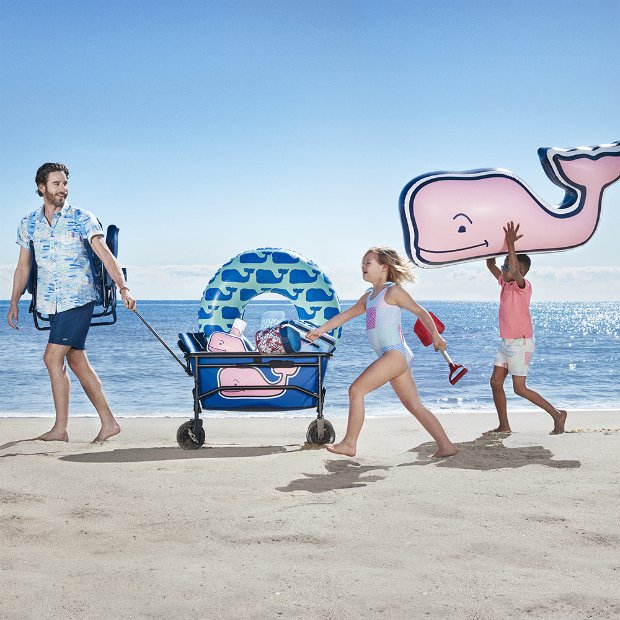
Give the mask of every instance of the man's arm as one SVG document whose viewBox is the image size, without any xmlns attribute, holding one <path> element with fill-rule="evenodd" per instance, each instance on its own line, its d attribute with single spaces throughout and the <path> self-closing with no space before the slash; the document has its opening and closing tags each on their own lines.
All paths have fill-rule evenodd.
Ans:
<svg viewBox="0 0 620 620">
<path fill-rule="evenodd" d="M 507 247 L 508 251 L 509 265 L 510 272 L 518 286 L 521 289 L 525 287 L 525 281 L 523 276 L 520 271 L 520 266 L 517 257 L 515 247 L 515 242 L 524 236 L 518 234 L 520 225 L 517 222 L 516 226 L 511 220 L 504 228 Z"/>
<path fill-rule="evenodd" d="M 20 252 L 17 266 L 14 275 L 12 292 L 9 309 L 7 316 L 7 323 L 14 329 L 18 329 L 18 321 L 19 315 L 18 304 L 19 300 L 22 296 L 28 282 L 32 261 L 31 252 L 20 245 Z"/>
<path fill-rule="evenodd" d="M 118 262 L 107 246 L 102 235 L 97 235 L 91 238 L 91 246 L 96 255 L 100 258 L 105 268 L 118 288 L 125 305 L 129 310 L 135 310 L 136 301 L 131 295 L 120 266 Z"/>
</svg>

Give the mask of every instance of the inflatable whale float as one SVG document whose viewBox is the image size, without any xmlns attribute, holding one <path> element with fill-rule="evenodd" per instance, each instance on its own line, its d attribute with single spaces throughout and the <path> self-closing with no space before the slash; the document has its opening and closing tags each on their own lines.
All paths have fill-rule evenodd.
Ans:
<svg viewBox="0 0 620 620">
<path fill-rule="evenodd" d="M 421 267 L 436 267 L 506 254 L 503 226 L 510 220 L 520 224 L 520 231 L 524 236 L 515 244 L 518 252 L 552 252 L 574 248 L 585 244 L 595 232 L 599 221 L 604 190 L 620 178 L 620 142 L 606 145 L 568 149 L 542 148 L 537 151 L 547 177 L 566 192 L 560 205 L 549 204 L 535 194 L 524 181 L 509 171 L 500 169 L 484 169 L 459 172 L 436 172 L 423 174 L 410 181 L 401 192 L 399 204 L 406 251 L 412 261 Z"/>
</svg>

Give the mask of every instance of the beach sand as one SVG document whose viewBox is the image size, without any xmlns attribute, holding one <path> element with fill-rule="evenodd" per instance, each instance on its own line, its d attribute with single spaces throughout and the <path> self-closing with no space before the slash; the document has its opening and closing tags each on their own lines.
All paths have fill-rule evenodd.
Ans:
<svg viewBox="0 0 620 620">
<path fill-rule="evenodd" d="M 569 413 L 566 435 L 550 436 L 551 419 L 541 413 L 511 413 L 512 436 L 482 436 L 497 421 L 492 414 L 448 414 L 439 416 L 449 435 L 462 449 L 456 457 L 438 461 L 428 458 L 435 446 L 410 416 L 367 419 L 356 458 L 337 457 L 324 450 L 302 449 L 309 418 L 206 419 L 206 446 L 186 452 L 175 445 L 180 418 L 121 418 L 122 433 L 100 447 L 89 443 L 99 430 L 97 418 L 70 419 L 70 444 L 23 441 L 49 429 L 51 419 L 0 418 L 0 565 L 2 589 L 0 617 L 9 618 L 436 618 L 475 619 L 524 618 L 620 618 L 620 492 L 620 411 Z M 333 420 L 338 438 L 344 433 L 346 419 Z"/>
</svg>

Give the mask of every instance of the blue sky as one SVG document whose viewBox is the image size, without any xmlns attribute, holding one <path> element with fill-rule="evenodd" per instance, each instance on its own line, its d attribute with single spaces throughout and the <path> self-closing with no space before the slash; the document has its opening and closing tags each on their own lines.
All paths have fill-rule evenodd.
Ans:
<svg viewBox="0 0 620 620">
<path fill-rule="evenodd" d="M 545 177 L 536 153 L 538 146 L 596 145 L 620 139 L 617 28 L 620 18 L 620 1 L 363 1 L 148 2 L 43 2 L 3 0 L 0 28 L 0 168 L 2 176 L 0 247 L 0 298 L 8 298 L 18 249 L 14 242 L 18 219 L 39 205 L 33 180 L 36 168 L 45 161 L 64 161 L 70 168 L 70 201 L 121 227 L 121 263 L 129 268 L 131 288 L 138 299 L 198 299 L 215 269 L 241 251 L 267 246 L 293 249 L 316 261 L 332 279 L 341 299 L 355 298 L 365 289 L 358 270 L 362 254 L 370 245 L 389 244 L 405 254 L 397 201 L 407 181 L 427 171 L 503 167 L 516 173 L 547 201 L 560 202 L 563 194 Z M 620 226 L 620 182 L 606 191 L 599 230 L 582 249 L 534 256 L 534 299 L 620 299 L 620 272 L 616 236 Z M 497 299 L 498 290 L 482 261 L 433 270 L 420 270 L 413 294 L 420 299 Z"/>
</svg>

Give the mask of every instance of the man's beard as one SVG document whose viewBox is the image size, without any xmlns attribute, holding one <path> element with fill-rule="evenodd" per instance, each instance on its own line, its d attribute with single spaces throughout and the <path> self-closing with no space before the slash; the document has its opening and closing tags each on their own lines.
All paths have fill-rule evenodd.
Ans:
<svg viewBox="0 0 620 620">
<path fill-rule="evenodd" d="M 45 191 L 45 198 L 47 202 L 51 204 L 56 208 L 62 208 L 64 204 L 66 199 L 66 195 L 57 195 L 51 192 Z"/>
</svg>

